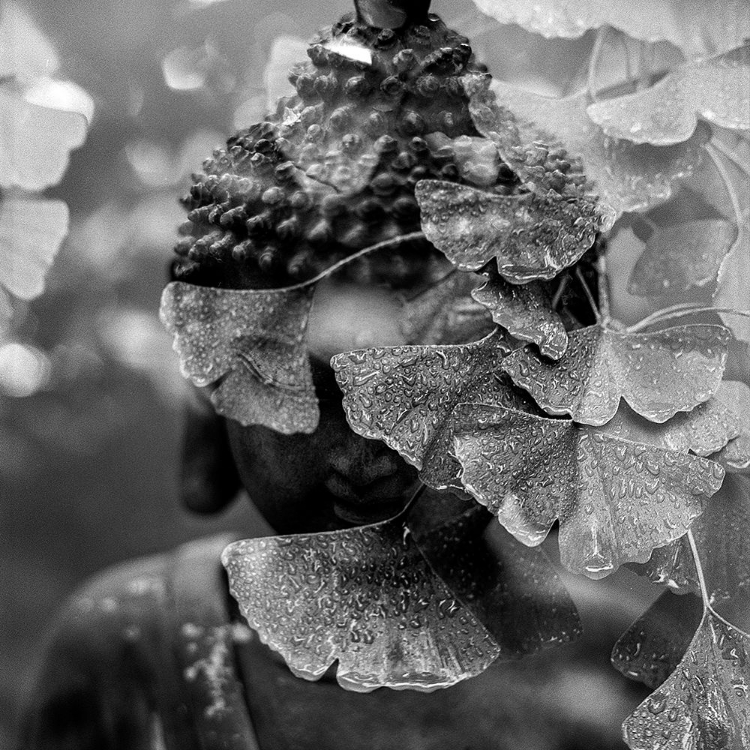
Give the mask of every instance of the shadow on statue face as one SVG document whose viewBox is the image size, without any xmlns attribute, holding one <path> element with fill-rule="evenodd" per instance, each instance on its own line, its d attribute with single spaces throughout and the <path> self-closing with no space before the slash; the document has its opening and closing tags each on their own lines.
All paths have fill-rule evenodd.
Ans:
<svg viewBox="0 0 750 750">
<path fill-rule="evenodd" d="M 353 432 L 346 421 L 341 394 L 329 363 L 331 356 L 340 352 L 372 346 L 389 346 L 406 343 L 398 323 L 402 308 L 397 294 L 386 287 L 376 287 L 345 281 L 326 280 L 317 287 L 308 328 L 308 345 L 320 410 L 320 424 L 313 434 L 284 435 L 263 426 L 244 427 L 232 420 L 227 421 L 229 441 L 240 478 L 254 503 L 277 533 L 297 533 L 323 531 L 379 521 L 397 515 L 418 486 L 417 470 L 380 441 L 365 439 Z"/>
</svg>

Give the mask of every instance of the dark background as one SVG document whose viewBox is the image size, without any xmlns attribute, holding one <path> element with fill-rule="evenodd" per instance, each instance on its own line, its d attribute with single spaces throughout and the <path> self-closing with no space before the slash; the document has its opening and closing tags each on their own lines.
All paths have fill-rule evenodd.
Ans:
<svg viewBox="0 0 750 750">
<path fill-rule="evenodd" d="M 229 0 L 201 3 L 184 0 L 33 0 L 24 6 L 56 47 L 62 63 L 58 76 L 75 81 L 93 97 L 96 109 L 86 144 L 74 153 L 63 181 L 47 193 L 69 203 L 72 229 L 48 277 L 47 292 L 18 315 L 13 335 L 39 349 L 50 375 L 34 394 L 19 399 L 0 392 L 0 715 L 0 749 L 10 744 L 21 697 L 28 688 L 40 654 L 43 634 L 57 608 L 79 582 L 98 569 L 129 557 L 163 551 L 185 540 L 227 528 L 242 529 L 252 526 L 252 510 L 238 503 L 219 519 L 191 517 L 180 507 L 176 487 L 183 386 L 168 339 L 156 316 L 181 210 L 176 199 L 189 185 L 189 172 L 237 127 L 257 121 L 264 111 L 267 94 L 264 73 L 274 40 L 283 35 L 305 38 L 349 9 L 346 0 Z M 512 28 L 502 32 L 475 10 L 470 0 L 435 0 L 432 8 L 472 37 L 479 56 L 499 76 L 558 94 L 585 62 L 592 39 L 553 43 Z M 638 594 L 618 595 L 614 611 L 618 625 L 626 625 L 643 601 Z M 592 588 L 581 584 L 577 594 L 590 602 Z M 270 75 L 273 97 L 283 75 Z M 623 716 L 603 716 L 615 728 Z M 273 70 L 285 70 L 288 61 L 282 58 Z"/>
</svg>

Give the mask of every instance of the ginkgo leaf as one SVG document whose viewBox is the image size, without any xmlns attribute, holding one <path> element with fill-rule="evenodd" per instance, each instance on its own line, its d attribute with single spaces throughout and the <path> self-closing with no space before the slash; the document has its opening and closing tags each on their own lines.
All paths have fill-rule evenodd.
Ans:
<svg viewBox="0 0 750 750">
<path fill-rule="evenodd" d="M 719 273 L 717 288 L 712 302 L 718 307 L 750 312 L 750 231 L 747 226 L 748 216 L 744 218 L 745 225 L 740 229 L 741 235 L 735 243 L 733 248 L 724 258 Z M 736 337 L 745 341 L 750 341 L 750 321 L 747 317 L 743 317 L 730 314 L 721 314 L 724 322 L 733 332 Z"/>
<path fill-rule="evenodd" d="M 686 748 L 723 748 L 739 750 L 750 746 L 750 637 L 711 611 L 706 611 L 686 654 L 669 679 L 640 705 L 623 723 L 624 738 L 632 750 L 682 750 Z"/>
<path fill-rule="evenodd" d="M 562 321 L 552 307 L 550 293 L 548 287 L 540 281 L 522 285 L 511 284 L 505 281 L 496 272 L 490 271 L 488 281 L 480 288 L 472 292 L 473 298 L 491 311 L 493 321 L 506 329 L 513 337 L 537 344 L 541 353 L 553 359 L 558 359 L 564 354 L 568 344 L 568 336 Z"/>
<path fill-rule="evenodd" d="M 722 263 L 736 236 L 736 228 L 729 222 L 722 219 L 702 219 L 659 228 L 647 240 L 645 249 L 633 268 L 627 288 L 629 294 L 651 297 L 669 296 L 690 301 L 695 289 L 715 284 Z"/>
<path fill-rule="evenodd" d="M 615 416 L 605 427 L 606 433 L 633 441 L 656 445 L 679 452 L 689 452 L 719 460 L 713 455 L 741 435 L 745 425 L 750 432 L 750 389 L 745 384 L 722 381 L 713 397 L 697 406 L 690 412 L 682 412 L 663 423 L 654 423 L 638 415 L 625 404 L 621 404 Z M 743 416 L 745 408 L 742 404 L 743 397 L 747 403 L 747 416 Z"/>
<path fill-rule="evenodd" d="M 750 388 L 745 382 L 731 382 L 723 381 L 717 394 L 739 419 L 739 434 L 734 437 L 711 458 L 717 461 L 729 472 L 747 472 L 750 468 Z"/>
<path fill-rule="evenodd" d="M 729 600 L 750 585 L 750 536 L 746 533 L 750 525 L 750 479 L 744 476 L 727 474 L 722 487 L 707 506 L 705 513 L 694 523 L 691 529 L 700 555 L 702 559 L 708 593 L 714 606 Z M 683 537 L 669 545 L 656 549 L 646 564 L 631 566 L 634 571 L 649 578 L 652 582 L 668 586 L 678 592 L 699 591 L 699 583 L 692 553 L 687 538 Z"/>
<path fill-rule="evenodd" d="M 596 579 L 607 575 L 626 562 L 647 560 L 652 550 L 680 537 L 702 511 L 707 499 L 719 489 L 725 472 L 720 466 L 706 459 L 623 440 L 588 427 L 579 427 L 569 420 L 549 419 L 503 407 L 480 404 L 461 404 L 455 414 L 454 447 L 462 469 L 460 478 L 466 490 L 487 507 L 515 537 L 529 546 L 541 543 L 556 520 L 560 522 L 559 540 L 562 564 L 571 570 Z"/>
<path fill-rule="evenodd" d="M 413 536 L 402 518 L 342 531 L 244 540 L 228 546 L 222 556 L 233 594 L 250 625 L 258 631 L 261 640 L 280 653 L 296 676 L 316 680 L 335 662 L 340 686 L 363 693 L 381 687 L 430 691 L 449 686 L 483 671 L 498 658 L 513 658 L 575 637 L 581 628 L 574 607 L 545 557 L 517 557 L 517 544 L 507 539 L 499 546 L 486 544 L 481 535 L 486 522 L 473 515 L 459 519 L 455 529 L 450 525 Z M 455 590 L 436 574 L 427 559 L 433 558 L 450 577 Z M 475 572 L 481 562 L 481 577 L 459 577 L 468 561 Z"/>
<path fill-rule="evenodd" d="M 543 0 L 530 3 L 523 0 L 473 0 L 481 11 L 505 24 L 514 23 L 549 38 L 556 37 L 574 38 L 583 35 L 586 31 L 604 26 L 612 26 L 637 39 L 649 42 L 665 40 L 679 47 L 689 55 L 710 53 L 735 47 L 750 35 L 750 18 L 743 0 L 716 0 L 708 4 L 703 0 L 645 0 L 604 4 L 596 0 Z"/>
<path fill-rule="evenodd" d="M 605 210 L 603 229 L 609 230 L 621 213 L 646 210 L 672 197 L 675 181 L 691 175 L 701 161 L 702 155 L 701 145 L 707 140 L 708 130 L 700 127 L 693 136 L 682 144 L 661 147 L 644 144 L 640 145 L 608 137 L 587 115 L 588 98 L 585 92 L 559 99 L 540 96 L 495 80 L 490 91 L 487 80 L 475 76 L 464 79 L 464 85 L 470 97 L 470 111 L 476 127 L 482 134 L 496 142 L 502 156 L 514 169 L 518 169 L 519 158 L 511 149 L 541 140 L 550 144 L 562 144 L 570 154 L 566 159 L 580 159 L 586 176 L 599 196 L 600 203 Z"/>
<path fill-rule="evenodd" d="M 456 344 L 473 342 L 488 335 L 495 327 L 487 309 L 472 298 L 471 293 L 481 282 L 481 278 L 475 274 L 453 271 L 436 284 L 412 299 L 404 302 L 399 324 L 407 343 L 412 344 Z"/>
<path fill-rule="evenodd" d="M 0 188 L 18 187 L 30 191 L 37 191 L 58 183 L 67 166 L 70 151 L 80 146 L 84 142 L 87 130 L 87 123 L 84 117 L 76 113 L 41 107 L 27 102 L 12 89 L 0 86 Z"/>
<path fill-rule="evenodd" d="M 728 129 L 750 129 L 750 42 L 744 46 L 714 57 L 685 63 L 646 90 L 593 103 L 587 109 L 588 115 L 609 137 L 624 139 L 637 143 L 648 143 L 659 146 L 671 145 L 685 141 L 693 134 L 700 118 Z"/>
<path fill-rule="evenodd" d="M 489 403 L 499 403 L 518 408 L 536 409 L 526 395 L 514 389 L 499 367 L 510 349 L 502 334 L 495 332 L 479 342 L 463 345 L 405 346 L 363 350 L 336 355 L 331 361 L 340 388 L 344 394 L 343 405 L 350 425 L 355 432 L 367 438 L 380 439 L 420 470 L 420 479 L 432 488 L 461 487 L 455 482 L 460 469 L 452 452 L 452 412 L 459 402 L 480 399 Z"/>
<path fill-rule="evenodd" d="M 544 195 L 533 193 L 509 196 L 502 196 L 455 183 L 431 180 L 417 182 L 415 195 L 420 205 L 422 228 L 427 238 L 461 270 L 479 270 L 490 260 L 496 258 L 499 273 L 511 282 L 523 283 L 537 279 L 551 279 L 563 269 L 575 263 L 593 244 L 598 226 L 598 219 L 591 205 L 564 198 L 552 191 Z"/>
<path fill-rule="evenodd" d="M 295 290 L 239 290 L 202 287 L 174 281 L 166 287 L 162 296 L 160 315 L 163 323 L 174 337 L 174 349 L 180 356 L 180 371 L 197 386 L 220 383 L 210 396 L 218 412 L 245 425 L 262 424 L 285 434 L 314 431 L 318 423 L 319 413 L 309 362 L 304 344 L 307 321 L 312 302 L 312 287 Z"/>
<path fill-rule="evenodd" d="M 7 77 L 33 78 L 48 75 L 56 71 L 59 66 L 59 58 L 53 45 L 23 8 L 13 0 L 5 0 L 0 6 L 0 78 Z"/>
<path fill-rule="evenodd" d="M 45 277 L 68 231 L 69 212 L 67 207 L 62 201 L 30 198 L 2 197 L 0 201 L 0 285 L 20 299 L 29 300 L 39 296 L 44 288 Z"/>
<path fill-rule="evenodd" d="M 643 683 L 653 690 L 659 687 L 674 671 L 686 652 L 702 619 L 703 604 L 699 596 L 693 594 L 675 595 L 667 590 L 656 601 L 618 640 L 613 649 L 611 659 L 613 666 L 625 676 Z"/>
<path fill-rule="evenodd" d="M 502 366 L 516 384 L 527 390 L 544 410 L 553 415 L 569 414 L 575 421 L 600 426 L 613 419 L 622 397 L 637 412 L 651 421 L 664 422 L 680 411 L 688 411 L 711 397 L 721 381 L 726 359 L 730 332 L 720 326 L 700 324 L 675 327 L 654 332 L 630 334 L 612 330 L 597 325 L 570 332 L 568 350 L 557 363 L 540 358 L 529 346 L 514 352 L 505 359 Z"/>
</svg>

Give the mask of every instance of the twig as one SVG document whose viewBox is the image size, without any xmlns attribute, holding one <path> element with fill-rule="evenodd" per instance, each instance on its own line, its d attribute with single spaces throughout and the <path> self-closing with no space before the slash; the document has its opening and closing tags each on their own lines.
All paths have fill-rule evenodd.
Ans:
<svg viewBox="0 0 750 750">
<path fill-rule="evenodd" d="M 596 302 L 584 278 L 580 268 L 576 268 L 576 276 L 584 291 L 586 297 L 596 318 L 597 323 L 602 323 L 602 317 Z"/>
</svg>

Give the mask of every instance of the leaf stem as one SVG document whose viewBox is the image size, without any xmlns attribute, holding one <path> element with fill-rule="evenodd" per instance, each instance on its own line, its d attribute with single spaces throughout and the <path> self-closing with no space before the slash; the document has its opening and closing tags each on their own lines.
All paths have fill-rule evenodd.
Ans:
<svg viewBox="0 0 750 750">
<path fill-rule="evenodd" d="M 696 543 L 691 529 L 688 529 L 687 534 L 688 541 L 690 546 L 695 566 L 702 599 L 704 605 L 704 609 L 711 609 L 710 597 L 708 591 L 705 580 L 703 568 L 699 557 Z"/>
<path fill-rule="evenodd" d="M 607 25 L 599 27 L 597 31 L 593 48 L 588 62 L 587 81 L 587 92 L 588 96 L 593 103 L 597 101 L 595 85 L 595 77 L 608 28 Z"/>
<path fill-rule="evenodd" d="M 719 155 L 722 152 L 712 143 L 707 143 L 704 147 L 712 161 L 723 183 L 730 200 L 734 214 L 737 231 L 737 236 L 727 252 L 727 256 L 731 254 L 738 245 L 745 231 L 744 227 L 743 214 L 737 194 L 732 184 L 731 177 L 723 164 Z"/>
<path fill-rule="evenodd" d="M 747 175 L 750 175 L 750 164 L 744 162 L 723 143 L 721 141 L 712 139 L 710 144 L 728 160 L 732 162 L 737 168 Z"/>
<path fill-rule="evenodd" d="M 365 248 L 341 260 L 329 267 L 310 279 L 298 283 L 293 285 L 276 289 L 273 291 L 292 291 L 304 288 L 318 282 L 350 263 L 372 252 L 392 247 L 396 247 L 401 244 L 416 240 L 425 238 L 424 232 L 419 231 L 403 235 L 401 235 Z"/>
<path fill-rule="evenodd" d="M 551 302 L 552 309 L 556 309 L 569 282 L 570 278 L 568 274 L 565 274 L 561 279 L 555 292 Z"/>
<path fill-rule="evenodd" d="M 611 295 L 610 281 L 607 270 L 606 256 L 603 252 L 597 259 L 598 283 L 599 309 L 604 323 L 607 324 L 611 318 L 611 307 L 610 303 Z"/>
<path fill-rule="evenodd" d="M 652 314 L 635 324 L 627 328 L 628 333 L 634 333 L 642 330 L 653 324 L 687 316 L 712 312 L 717 313 L 734 315 L 750 318 L 750 310 L 739 310 L 731 308 L 722 308 L 710 306 L 696 306 L 684 303 L 683 304 L 663 309 Z"/>
<path fill-rule="evenodd" d="M 584 291 L 586 297 L 596 318 L 597 323 L 602 323 L 602 317 L 596 302 L 579 267 L 575 269 L 576 276 Z"/>
</svg>

